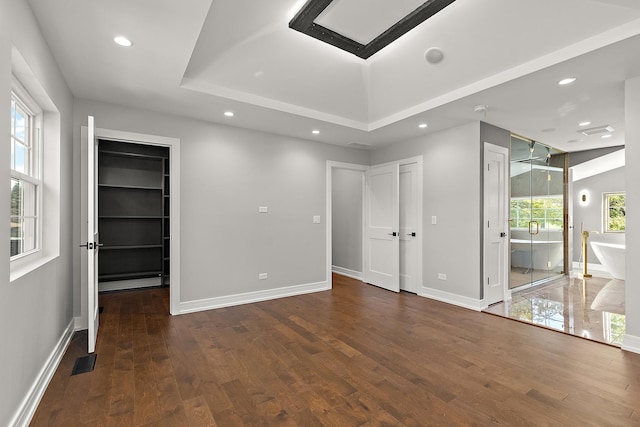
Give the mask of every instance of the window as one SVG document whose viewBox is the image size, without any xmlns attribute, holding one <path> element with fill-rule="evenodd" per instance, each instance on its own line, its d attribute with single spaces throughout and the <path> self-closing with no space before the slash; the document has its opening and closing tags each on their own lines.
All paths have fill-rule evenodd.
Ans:
<svg viewBox="0 0 640 427">
<path fill-rule="evenodd" d="M 626 226 L 626 221 L 625 192 L 617 192 L 615 193 L 604 193 L 604 219 L 605 217 L 604 231 L 610 233 L 625 232 Z"/>
<path fill-rule="evenodd" d="M 14 259 L 38 250 L 40 241 L 40 221 L 41 189 L 39 147 L 42 112 L 28 94 L 18 83 L 14 82 L 11 98 L 10 115 L 11 174 L 10 185 L 10 257 Z"/>
<path fill-rule="evenodd" d="M 526 198 L 512 198 L 511 202 L 510 217 L 513 221 L 512 228 L 529 228 L 529 221 L 537 221 L 542 229 L 563 229 L 563 200 L 562 196 L 548 196 L 550 197 Z"/>
</svg>

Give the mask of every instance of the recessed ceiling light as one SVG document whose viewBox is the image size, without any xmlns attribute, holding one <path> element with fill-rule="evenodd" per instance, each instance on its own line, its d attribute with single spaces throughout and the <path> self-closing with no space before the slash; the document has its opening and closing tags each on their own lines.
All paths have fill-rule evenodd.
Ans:
<svg viewBox="0 0 640 427">
<path fill-rule="evenodd" d="M 312 134 L 316 135 L 320 134 L 320 131 L 318 130 L 312 130 Z"/>
<path fill-rule="evenodd" d="M 602 135 L 601 138 L 604 139 L 610 138 L 614 135 L 610 134 L 604 134 L 606 135 Z"/>
<path fill-rule="evenodd" d="M 227 117 L 233 117 L 234 115 L 235 114 L 231 111 L 228 111 L 224 112 L 224 115 Z"/>
<path fill-rule="evenodd" d="M 424 123 L 420 123 L 418 127 L 422 129 L 427 128 L 428 126 L 428 124 Z"/>
<path fill-rule="evenodd" d="M 565 78 L 559 81 L 558 82 L 559 85 L 567 85 L 572 83 L 576 81 L 576 78 L 574 77 L 568 77 L 570 78 Z"/>
<path fill-rule="evenodd" d="M 589 121 L 585 121 L 578 123 L 579 124 L 577 125 L 581 127 L 590 125 L 593 122 Z"/>
<path fill-rule="evenodd" d="M 121 36 L 117 36 L 113 39 L 116 44 L 117 44 L 124 47 L 131 47 L 133 44 L 133 42 L 129 39 L 127 37 Z"/>
</svg>

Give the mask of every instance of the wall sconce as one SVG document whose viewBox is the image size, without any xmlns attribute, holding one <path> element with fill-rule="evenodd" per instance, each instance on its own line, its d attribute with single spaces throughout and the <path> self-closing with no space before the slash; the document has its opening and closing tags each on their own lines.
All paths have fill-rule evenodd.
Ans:
<svg viewBox="0 0 640 427">
<path fill-rule="evenodd" d="M 579 203 L 581 206 L 585 206 L 589 205 L 590 201 L 590 195 L 589 191 L 585 190 L 581 190 L 579 194 Z"/>
</svg>

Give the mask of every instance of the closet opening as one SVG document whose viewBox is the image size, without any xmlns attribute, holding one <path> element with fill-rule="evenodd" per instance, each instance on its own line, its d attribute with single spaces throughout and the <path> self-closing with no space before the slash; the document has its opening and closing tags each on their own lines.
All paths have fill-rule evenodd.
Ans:
<svg viewBox="0 0 640 427">
<path fill-rule="evenodd" d="M 169 287 L 170 280 L 170 147 L 98 139 L 98 230 L 101 244 L 98 266 L 98 292 L 153 287 Z"/>
</svg>

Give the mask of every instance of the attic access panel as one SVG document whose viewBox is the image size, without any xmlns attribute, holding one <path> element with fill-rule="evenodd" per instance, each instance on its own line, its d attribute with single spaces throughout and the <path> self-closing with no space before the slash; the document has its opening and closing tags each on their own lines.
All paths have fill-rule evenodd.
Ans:
<svg viewBox="0 0 640 427">
<path fill-rule="evenodd" d="M 346 34 L 345 16 L 340 16 L 340 9 L 353 12 L 354 2 L 348 7 L 347 2 L 354 0 L 309 0 L 289 23 L 289 27 L 362 58 L 366 59 L 390 44 L 455 1 L 456 0 L 440 0 L 414 1 L 418 6 L 407 14 L 372 38 L 367 36 L 367 30 L 360 24 L 360 29 L 355 31 L 356 36 Z M 367 8 L 361 6 L 357 19 L 366 23 L 367 17 Z M 333 29 L 327 28 L 326 22 L 332 21 L 338 23 Z M 387 2 L 397 9 L 402 4 L 394 2 Z M 381 25 L 382 21 L 373 23 L 373 27 Z M 328 9 L 329 6 L 335 7 L 334 13 Z M 326 11 L 333 14 L 333 17 L 328 17 Z M 404 2 L 409 5 L 413 2 Z"/>
</svg>

